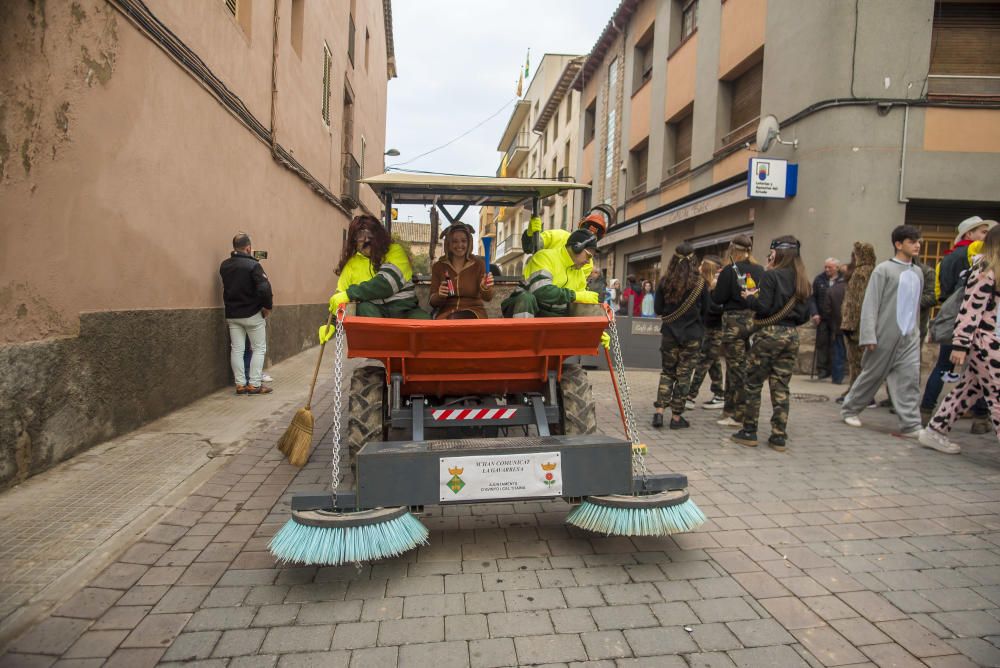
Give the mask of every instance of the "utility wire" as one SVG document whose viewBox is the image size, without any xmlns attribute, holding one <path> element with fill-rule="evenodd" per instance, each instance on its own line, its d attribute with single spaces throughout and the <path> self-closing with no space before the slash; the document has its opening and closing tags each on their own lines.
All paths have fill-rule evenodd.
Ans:
<svg viewBox="0 0 1000 668">
<path fill-rule="evenodd" d="M 391 168 L 397 168 L 411 163 L 440 150 L 460 140 L 482 126 L 505 110 L 512 103 L 518 98 L 514 98 L 505 103 L 502 107 L 485 119 L 473 127 L 444 144 L 418 155 L 406 161 L 387 166 L 387 170 Z"/>
</svg>

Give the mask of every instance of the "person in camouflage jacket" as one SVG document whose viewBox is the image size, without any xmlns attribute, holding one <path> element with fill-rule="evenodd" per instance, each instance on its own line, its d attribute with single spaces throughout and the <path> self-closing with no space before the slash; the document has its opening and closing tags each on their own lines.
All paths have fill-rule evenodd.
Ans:
<svg viewBox="0 0 1000 668">
<path fill-rule="evenodd" d="M 860 373 L 862 352 L 858 340 L 862 305 L 869 280 L 876 264 L 875 251 L 873 245 L 867 242 L 855 241 L 849 270 L 850 276 L 841 310 L 841 328 L 845 335 L 850 376 L 848 389 Z"/>
</svg>

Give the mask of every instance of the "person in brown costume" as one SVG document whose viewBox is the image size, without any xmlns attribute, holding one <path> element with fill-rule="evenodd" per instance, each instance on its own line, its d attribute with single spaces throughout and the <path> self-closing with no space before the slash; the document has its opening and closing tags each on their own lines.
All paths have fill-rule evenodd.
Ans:
<svg viewBox="0 0 1000 668">
<path fill-rule="evenodd" d="M 449 226 L 444 235 L 444 255 L 434 263 L 431 273 L 430 305 L 436 309 L 435 319 L 467 319 L 488 318 L 483 303 L 493 299 L 493 278 L 485 266 L 482 258 L 472 255 L 472 228 L 466 224 L 458 222 Z"/>
<path fill-rule="evenodd" d="M 862 352 L 858 341 L 861 310 L 868 282 L 876 264 L 875 250 L 872 244 L 860 241 L 855 241 L 848 272 L 850 276 L 841 309 L 841 329 L 845 335 L 849 370 L 850 375 L 848 389 L 860 373 Z"/>
</svg>

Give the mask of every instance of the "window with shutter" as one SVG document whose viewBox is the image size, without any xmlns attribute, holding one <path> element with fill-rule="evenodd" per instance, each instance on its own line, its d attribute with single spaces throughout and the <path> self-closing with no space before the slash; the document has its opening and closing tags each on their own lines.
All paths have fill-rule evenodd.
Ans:
<svg viewBox="0 0 1000 668">
<path fill-rule="evenodd" d="M 332 54 L 328 46 L 324 42 L 323 53 L 323 79 L 322 118 L 326 125 L 330 126 L 330 104 L 331 82 Z"/>
<path fill-rule="evenodd" d="M 753 66 L 732 83 L 732 95 L 730 125 L 730 130 L 737 130 L 750 123 L 754 122 L 760 116 L 763 63 L 762 62 Z"/>
<path fill-rule="evenodd" d="M 995 96 L 1000 95 L 1000 2 L 969 3 L 937 2 L 935 6 L 932 33 L 928 89 L 930 95 L 974 96 L 979 95 Z"/>
<path fill-rule="evenodd" d="M 667 164 L 665 178 L 669 179 L 686 173 L 690 167 L 690 161 L 692 141 L 693 113 L 689 112 L 682 117 L 668 124 L 666 133 L 668 140 L 673 142 L 673 153 L 667 152 Z"/>
<path fill-rule="evenodd" d="M 349 29 L 348 40 L 348 55 L 351 66 L 353 67 L 355 62 L 355 45 L 356 27 L 353 15 L 350 15 L 348 29 Z"/>
</svg>

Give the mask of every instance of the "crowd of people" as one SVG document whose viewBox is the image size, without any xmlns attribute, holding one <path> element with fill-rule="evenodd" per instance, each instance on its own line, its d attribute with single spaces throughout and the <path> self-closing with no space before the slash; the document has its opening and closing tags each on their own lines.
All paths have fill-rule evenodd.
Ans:
<svg viewBox="0 0 1000 668">
<path fill-rule="evenodd" d="M 534 249 L 518 286 L 500 305 L 505 318 L 568 316 L 572 303 L 606 303 L 636 317 L 661 318 L 661 371 L 652 420 L 653 428 L 684 429 L 706 375 L 710 380 L 711 398 L 701 407 L 723 411 L 717 424 L 738 429 L 730 438 L 744 447 L 757 447 L 761 394 L 767 382 L 772 406 L 768 447 L 781 452 L 787 450 L 790 384 L 799 359 L 799 327 L 811 321 L 817 330 L 813 367 L 818 378 L 847 388 L 838 399 L 842 421 L 860 428 L 862 411 L 876 407 L 875 394 L 885 385 L 888 404 L 899 420 L 899 435 L 950 455 L 962 450 L 947 437 L 956 420 L 972 411 L 974 433 L 1000 432 L 1000 337 L 996 274 L 1000 269 L 1000 226 L 975 216 L 959 223 L 955 243 L 934 269 L 918 261 L 922 242 L 919 229 L 903 224 L 891 232 L 892 257 L 878 264 L 873 243 L 855 241 L 848 264 L 829 257 L 811 282 L 802 263 L 800 241 L 786 234 L 771 241 L 765 264 L 756 261 L 750 236 L 736 235 L 723 256 L 698 256 L 687 241 L 677 246 L 657 284 L 627 276 L 625 290 L 615 278 L 607 285 L 592 261 L 613 216 L 603 205 L 590 210 L 577 229 L 540 232 L 535 218 L 521 242 Z M 358 316 L 427 319 L 473 319 L 486 317 L 485 304 L 493 299 L 493 271 L 473 252 L 473 228 L 458 221 L 444 230 L 444 254 L 431 266 L 430 313 L 419 306 L 409 256 L 375 217 L 364 215 L 353 218 L 338 269 L 338 287 L 330 302 L 331 313 L 349 301 L 357 303 Z M 233 240 L 233 255 L 221 267 L 237 395 L 271 392 L 263 383 L 264 322 L 272 306 L 271 287 L 245 233 Z M 919 355 L 928 334 L 941 349 L 921 393 Z M 324 325 L 319 333 L 321 343 L 330 339 L 335 328 Z M 947 382 L 958 382 L 942 401 L 938 401 Z M 248 366 L 244 360 L 247 339 L 253 352 Z"/>
<path fill-rule="evenodd" d="M 875 247 L 866 241 L 855 241 L 849 264 L 827 257 L 822 272 L 810 282 L 800 256 L 801 244 L 791 235 L 772 240 L 765 265 L 754 259 L 752 239 L 741 235 L 732 240 L 723 259 L 709 254 L 699 260 L 688 243 L 678 245 L 654 291 L 654 313 L 661 317 L 661 372 L 652 421 L 654 428 L 682 429 L 691 426 L 683 414 L 692 408 L 706 375 L 710 376 L 712 397 L 702 407 L 723 409 L 718 425 L 739 428 L 730 439 L 749 448 L 757 446 L 761 393 L 767 380 L 773 409 L 768 447 L 783 452 L 787 447 L 790 379 L 799 359 L 799 326 L 811 321 L 817 331 L 813 367 L 817 378 L 847 387 L 838 400 L 842 421 L 853 427 L 862 427 L 861 412 L 876 407 L 875 394 L 885 385 L 888 396 L 886 404 L 899 420 L 899 435 L 944 453 L 955 454 L 962 450 L 946 436 L 957 419 L 972 411 L 972 433 L 1000 432 L 1000 338 L 996 275 L 1000 267 L 1000 226 L 973 216 L 958 225 L 956 241 L 935 268 L 919 261 L 922 238 L 919 229 L 904 224 L 891 231 L 892 257 L 877 264 Z M 921 392 L 919 355 L 927 338 L 940 345 L 940 355 Z M 939 404 L 945 382 L 958 382 Z M 726 360 L 724 377 L 719 358 Z M 936 306 L 941 312 L 930 320 Z"/>
</svg>

